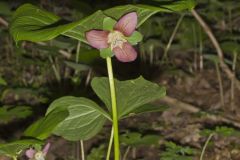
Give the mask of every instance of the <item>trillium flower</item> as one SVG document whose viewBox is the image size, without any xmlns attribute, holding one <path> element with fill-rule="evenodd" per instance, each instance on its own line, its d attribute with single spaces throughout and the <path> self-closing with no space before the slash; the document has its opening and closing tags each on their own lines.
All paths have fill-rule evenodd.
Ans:
<svg viewBox="0 0 240 160">
<path fill-rule="evenodd" d="M 50 143 L 47 143 L 44 148 L 40 151 L 38 151 L 35 149 L 31 148 L 27 150 L 26 149 L 25 155 L 31 160 L 45 160 L 45 158 L 47 154 L 50 147 Z"/>
<path fill-rule="evenodd" d="M 134 61 L 137 57 L 137 53 L 135 49 L 134 49 L 132 45 L 136 44 L 140 41 L 142 40 L 142 36 L 139 32 L 135 31 L 137 24 L 137 13 L 135 12 L 131 12 L 121 17 L 117 22 L 109 17 L 104 19 L 103 24 L 103 29 L 105 30 L 91 30 L 87 32 L 86 33 L 86 38 L 89 44 L 93 47 L 100 50 L 100 55 L 105 58 L 109 56 L 113 53 L 119 61 L 124 62 L 129 62 Z"/>
</svg>

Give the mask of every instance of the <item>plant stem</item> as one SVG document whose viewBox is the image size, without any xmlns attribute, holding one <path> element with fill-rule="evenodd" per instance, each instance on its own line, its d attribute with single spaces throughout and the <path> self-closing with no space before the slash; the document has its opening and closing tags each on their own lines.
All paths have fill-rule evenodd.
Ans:
<svg viewBox="0 0 240 160">
<path fill-rule="evenodd" d="M 231 83 L 231 109 L 234 110 L 234 106 L 235 92 L 235 80 L 236 79 L 232 78 Z M 235 51 L 233 54 L 234 57 L 233 58 L 232 70 L 234 74 L 235 74 L 237 59 L 237 54 Z"/>
<path fill-rule="evenodd" d="M 81 45 L 81 41 L 79 41 L 77 46 L 76 53 L 75 62 L 78 63 L 79 61 L 79 57 Z"/>
<path fill-rule="evenodd" d="M 52 64 L 52 68 L 54 72 L 56 78 L 59 83 L 61 82 L 61 77 L 58 69 L 51 56 L 48 57 L 51 64 Z"/>
<path fill-rule="evenodd" d="M 203 42 L 201 29 L 200 28 L 199 41 L 199 55 L 200 53 L 199 57 L 200 61 L 199 65 L 200 71 L 201 73 L 203 70 Z"/>
<path fill-rule="evenodd" d="M 197 71 L 198 67 L 198 62 L 197 64 L 198 60 L 197 62 L 198 58 L 197 54 L 198 56 L 197 51 L 197 32 L 196 34 L 197 30 L 196 32 L 196 27 L 193 23 L 192 25 L 192 29 L 193 37 L 194 53 L 193 52 L 194 56 L 193 65 L 194 71 Z"/>
<path fill-rule="evenodd" d="M 173 41 L 179 27 L 185 15 L 183 14 L 182 14 L 178 21 L 177 22 L 177 23 L 170 38 L 166 47 L 164 50 L 162 61 L 162 62 L 166 59 L 167 61 L 168 56 L 167 58 L 167 54 L 171 46 L 172 42 Z"/>
<path fill-rule="evenodd" d="M 216 72 L 217 70 L 217 75 L 219 83 L 219 88 L 221 103 L 222 107 L 224 107 L 224 98 L 223 87 L 221 75 L 220 70 L 218 63 L 215 62 Z"/>
<path fill-rule="evenodd" d="M 85 160 L 84 149 L 84 145 L 83 140 L 80 141 L 81 147 L 81 159 L 84 160 Z"/>
<path fill-rule="evenodd" d="M 131 148 L 132 147 L 128 146 L 125 152 L 122 160 L 127 160 L 127 156 Z"/>
<path fill-rule="evenodd" d="M 106 160 L 110 160 L 111 149 L 112 147 L 113 139 L 114 133 L 114 129 L 112 126 L 111 133 L 111 134 L 108 147 L 107 153 Z"/>
<path fill-rule="evenodd" d="M 210 134 L 206 142 L 205 143 L 201 153 L 200 160 L 203 160 L 203 157 L 208 144 L 209 144 L 210 141 L 214 134 L 212 134 L 214 133 Z"/>
<path fill-rule="evenodd" d="M 212 43 L 215 48 L 219 58 L 219 61 L 221 69 L 225 72 L 227 77 L 231 80 L 233 77 L 235 80 L 235 85 L 240 91 L 240 82 L 225 63 L 224 60 L 224 55 L 222 50 L 219 44 L 219 43 L 213 33 L 210 28 L 207 24 L 197 12 L 193 9 L 192 8 L 191 12 L 196 19 L 203 28 L 206 33 L 210 39 Z"/>
<path fill-rule="evenodd" d="M 114 81 L 112 66 L 111 58 L 109 57 L 106 58 L 107 64 L 108 76 L 109 80 L 110 90 L 111 95 L 112 111 L 113 126 L 114 138 L 114 160 L 119 160 L 120 156 L 119 143 L 118 126 L 118 119 L 117 110 L 116 97 Z"/>
<path fill-rule="evenodd" d="M 132 150 L 132 158 L 135 159 L 136 159 L 136 147 L 133 147 Z"/>
</svg>

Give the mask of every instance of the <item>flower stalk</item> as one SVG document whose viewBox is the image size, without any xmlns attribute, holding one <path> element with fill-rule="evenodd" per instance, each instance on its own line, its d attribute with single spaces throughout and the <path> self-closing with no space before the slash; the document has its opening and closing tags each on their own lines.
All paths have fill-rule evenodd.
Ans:
<svg viewBox="0 0 240 160">
<path fill-rule="evenodd" d="M 111 98 L 112 108 L 112 115 L 113 125 L 114 147 L 114 160 L 119 160 L 120 158 L 119 142 L 118 125 L 118 120 L 117 109 L 116 96 L 114 80 L 112 66 L 111 58 L 109 57 L 106 58 L 108 74 L 110 89 Z"/>
<path fill-rule="evenodd" d="M 114 133 L 112 132 L 114 132 L 113 129 L 114 129 L 112 126 L 111 133 L 111 134 L 108 147 L 106 158 L 106 160 L 110 160 L 110 158 L 112 146 Z"/>
</svg>

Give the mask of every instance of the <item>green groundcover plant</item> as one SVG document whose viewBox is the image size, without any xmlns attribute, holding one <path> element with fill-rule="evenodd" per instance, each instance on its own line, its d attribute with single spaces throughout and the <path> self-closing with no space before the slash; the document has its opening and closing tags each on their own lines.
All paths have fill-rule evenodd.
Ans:
<svg viewBox="0 0 240 160">
<path fill-rule="evenodd" d="M 12 19 L 10 27 L 10 32 L 17 44 L 21 41 L 30 41 L 34 42 L 47 41 L 55 38 L 61 35 L 69 37 L 90 45 L 94 48 L 98 49 L 102 58 L 106 59 L 108 77 L 95 77 L 90 84 L 95 93 L 105 104 L 104 108 L 92 100 L 84 97 L 65 96 L 55 100 L 50 105 L 44 117 L 33 124 L 25 131 L 24 135 L 34 139 L 25 139 L 5 144 L 0 144 L 0 153 L 16 159 L 23 151 L 29 159 L 44 160 L 50 146 L 49 142 L 42 150 L 43 141 L 53 134 L 60 136 L 71 141 L 87 140 L 93 137 L 100 132 L 106 121 L 112 122 L 112 129 L 106 159 L 109 160 L 110 156 L 112 143 L 114 144 L 114 160 L 118 160 L 121 158 L 119 142 L 119 133 L 118 122 L 122 119 L 134 115 L 146 112 L 154 112 L 161 111 L 162 107 L 151 106 L 146 104 L 150 102 L 163 97 L 166 93 L 165 88 L 146 80 L 142 77 L 135 79 L 124 81 L 120 81 L 114 78 L 111 57 L 115 56 L 120 62 L 130 62 L 136 60 L 138 53 L 133 46 L 139 43 L 143 37 L 137 30 L 149 17 L 159 12 L 175 12 L 193 8 L 195 3 L 191 0 L 183 0 L 179 1 L 168 1 L 163 3 L 158 2 L 153 6 L 141 4 L 117 6 L 106 10 L 99 10 L 94 13 L 75 22 L 70 23 L 66 23 L 59 17 L 49 12 L 31 4 L 24 4 L 17 9 Z"/>
</svg>

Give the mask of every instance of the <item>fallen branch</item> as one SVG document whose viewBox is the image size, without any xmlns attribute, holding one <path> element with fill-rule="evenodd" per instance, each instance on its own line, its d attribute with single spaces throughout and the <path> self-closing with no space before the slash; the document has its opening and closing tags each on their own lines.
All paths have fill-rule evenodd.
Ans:
<svg viewBox="0 0 240 160">
<path fill-rule="evenodd" d="M 203 111 L 199 108 L 190 104 L 183 102 L 175 98 L 169 97 L 170 96 L 166 96 L 163 98 L 158 102 L 163 103 L 169 106 L 173 107 L 180 108 L 185 111 L 192 113 L 195 113 Z M 240 122 L 237 122 L 231 119 L 221 116 L 222 115 L 207 114 L 207 118 L 208 118 L 213 121 L 218 122 L 225 123 L 233 126 L 237 128 L 240 128 Z"/>
<path fill-rule="evenodd" d="M 219 58 L 219 62 L 222 69 L 226 74 L 227 76 L 230 80 L 235 79 L 236 85 L 236 86 L 240 91 L 240 82 L 236 77 L 235 75 L 224 62 L 224 55 L 222 50 L 216 38 L 210 28 L 198 13 L 193 9 L 191 11 L 192 14 L 196 19 L 202 27 L 210 39 L 217 52 Z"/>
</svg>

